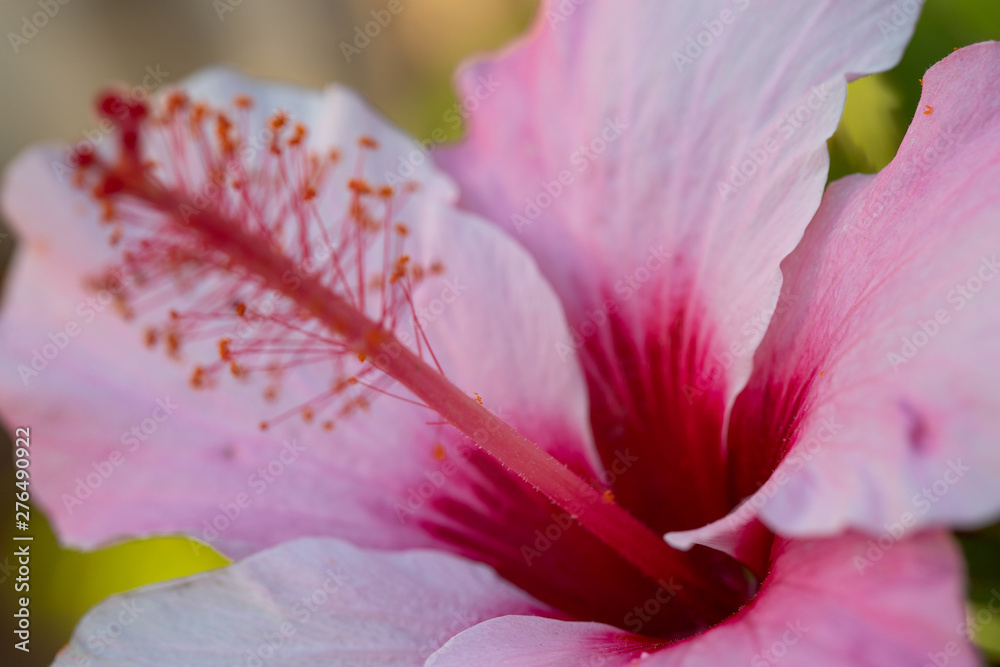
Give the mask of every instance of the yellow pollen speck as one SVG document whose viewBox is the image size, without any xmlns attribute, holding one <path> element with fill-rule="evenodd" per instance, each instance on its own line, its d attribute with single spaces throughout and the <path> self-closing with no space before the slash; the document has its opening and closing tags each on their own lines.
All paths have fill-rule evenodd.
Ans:
<svg viewBox="0 0 1000 667">
<path fill-rule="evenodd" d="M 934 108 L 930 105 L 925 105 L 925 108 L 924 115 L 928 115 L 932 113 Z"/>
<path fill-rule="evenodd" d="M 473 392 L 475 397 L 475 400 L 481 405 L 483 404 L 483 400 L 477 392 Z"/>
</svg>

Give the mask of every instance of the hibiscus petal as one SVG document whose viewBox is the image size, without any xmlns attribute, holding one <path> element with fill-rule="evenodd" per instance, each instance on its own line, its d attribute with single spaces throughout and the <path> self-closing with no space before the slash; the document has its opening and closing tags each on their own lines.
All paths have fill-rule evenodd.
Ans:
<svg viewBox="0 0 1000 667">
<path fill-rule="evenodd" d="M 386 396 L 373 401 L 371 411 L 341 422 L 332 435 L 293 419 L 262 434 L 256 425 L 278 410 L 261 399 L 262 386 L 225 380 L 214 390 L 195 392 L 188 383 L 191 369 L 143 348 L 141 328 L 122 322 L 99 296 L 84 290 L 80 282 L 110 258 L 95 205 L 85 195 L 59 183 L 50 165 L 60 154 L 42 150 L 24 154 L 7 172 L 3 204 L 22 241 L 9 277 L 0 326 L 0 352 L 10 370 L 0 378 L 0 408 L 8 424 L 32 425 L 38 449 L 32 463 L 40 499 L 64 541 L 88 548 L 120 536 L 184 530 L 237 555 L 302 535 L 331 534 L 378 547 L 425 546 L 434 541 L 400 509 L 430 502 L 423 485 L 440 497 L 443 482 L 457 479 L 471 443 L 439 425 L 431 412 Z M 442 259 L 445 275 L 427 279 L 412 293 L 416 310 L 427 312 L 425 330 L 438 359 L 452 381 L 483 396 L 484 404 L 581 471 L 592 470 L 585 388 L 579 368 L 562 363 L 547 352 L 566 333 L 560 304 L 529 256 L 499 230 L 453 208 L 454 184 L 428 166 L 410 178 L 421 185 L 400 215 L 409 225 L 414 258 Z M 316 147 L 341 146 L 347 163 L 361 134 L 375 136 L 382 146 L 367 156 L 366 167 L 378 181 L 417 145 L 392 128 L 348 92 L 334 87 L 322 95 L 258 83 L 220 69 L 195 77 L 192 88 L 225 104 L 238 92 L 253 94 L 261 120 L 273 105 L 306 115 Z M 284 383 L 282 399 L 293 406 L 328 389 L 329 376 L 305 369 Z M 462 484 L 449 484 L 453 496 L 467 493 Z M 178 406 L 167 412 L 157 401 Z"/>
<path fill-rule="evenodd" d="M 789 307 L 776 317 L 755 359 L 755 373 L 732 415 L 733 474 L 738 495 L 753 493 L 787 451 L 759 511 L 764 521 L 784 534 L 821 534 L 853 526 L 880 533 L 945 522 L 973 525 L 992 520 L 1000 509 L 1000 449 L 997 445 L 1000 387 L 995 370 L 1000 357 L 1000 277 L 1000 224 L 1000 195 L 995 184 L 1000 180 L 1000 43 L 974 45 L 951 55 L 927 73 L 920 107 L 894 161 L 876 176 L 854 176 L 833 184 L 799 248 L 782 264 Z"/>
<path fill-rule="evenodd" d="M 419 665 L 439 646 L 465 628 L 498 615 L 547 613 L 544 607 L 497 577 L 489 568 L 441 553 L 416 551 L 397 553 L 369 552 L 332 539 L 303 539 L 275 547 L 224 569 L 111 597 L 92 609 L 80 622 L 69 645 L 57 657 L 54 665 L 175 665 L 208 666 L 240 664 L 323 665 Z"/>
<path fill-rule="evenodd" d="M 650 640 L 607 626 L 569 622 L 544 618 L 502 617 L 479 624 L 455 636 L 427 661 L 428 667 L 474 666 L 535 667 L 562 665 L 641 665 L 650 667 L 789 664 L 834 667 L 845 665 L 919 665 L 945 659 L 950 667 L 979 665 L 977 653 L 965 633 L 961 558 L 950 537 L 944 532 L 922 534 L 881 549 L 863 536 L 848 535 L 826 540 L 780 542 L 776 545 L 771 573 L 754 601 L 732 618 L 701 635 L 664 647 Z"/>
<path fill-rule="evenodd" d="M 828 166 L 826 140 L 837 127 L 849 79 L 891 67 L 897 61 L 917 19 L 918 2 L 904 12 L 890 0 L 814 4 L 808 8 L 776 0 L 648 1 L 585 3 L 554 0 L 544 3 L 531 34 L 511 50 L 465 67 L 459 78 L 460 96 L 471 113 L 466 141 L 440 158 L 462 187 L 463 204 L 509 229 L 536 256 L 567 309 L 573 335 L 552 351 L 567 360 L 578 350 L 589 375 L 595 436 L 607 465 L 625 445 L 645 461 L 615 487 L 617 500 L 661 531 L 692 529 L 723 516 L 730 506 L 722 491 L 724 477 L 722 427 L 726 407 L 749 375 L 752 355 L 777 302 L 780 260 L 792 250 L 820 202 Z"/>
</svg>

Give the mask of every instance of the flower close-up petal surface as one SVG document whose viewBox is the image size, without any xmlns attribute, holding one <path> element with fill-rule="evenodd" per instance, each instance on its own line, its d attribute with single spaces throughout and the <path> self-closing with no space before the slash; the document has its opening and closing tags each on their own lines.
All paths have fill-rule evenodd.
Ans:
<svg viewBox="0 0 1000 667">
<path fill-rule="evenodd" d="M 1000 233 L 1000 42 L 979 40 L 923 63 L 916 112 L 906 108 L 900 149 L 880 164 L 845 164 L 841 151 L 867 151 L 849 132 L 854 85 L 884 82 L 921 34 L 923 2 L 860 0 L 796 4 L 774 0 L 541 0 L 523 35 L 455 69 L 462 135 L 419 141 L 347 84 L 312 88 L 215 64 L 141 97 L 113 83 L 92 92 L 104 140 L 69 146 L 52 141 L 24 148 L 4 169 L 0 204 L 16 240 L 0 300 L 0 416 L 14 437 L 19 497 L 44 514 L 62 548 L 91 551 L 140 538 L 183 537 L 194 551 L 230 561 L 211 571 L 123 590 L 90 608 L 55 658 L 55 665 L 776 665 L 985 665 L 1000 575 L 1000 543 L 986 541 L 1000 515 L 998 252 Z M 348 64 L 408 9 L 397 0 L 378 10 L 340 50 Z"/>
</svg>

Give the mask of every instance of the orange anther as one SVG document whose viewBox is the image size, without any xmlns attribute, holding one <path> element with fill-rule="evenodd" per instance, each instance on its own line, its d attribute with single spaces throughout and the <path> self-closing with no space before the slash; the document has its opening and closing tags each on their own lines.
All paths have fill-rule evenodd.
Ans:
<svg viewBox="0 0 1000 667">
<path fill-rule="evenodd" d="M 358 354 L 358 360 L 363 363 L 366 359 L 366 355 L 363 351 Z"/>
<path fill-rule="evenodd" d="M 244 302 L 240 302 L 235 305 L 235 311 L 238 316 L 243 317 L 246 311 L 246 306 Z"/>
<path fill-rule="evenodd" d="M 314 417 L 314 414 L 311 408 L 307 407 L 302 410 L 302 417 L 304 421 L 308 423 L 312 421 Z"/>
<path fill-rule="evenodd" d="M 272 115 L 268 122 L 269 128 L 273 131 L 277 131 L 284 127 L 288 121 L 288 115 L 283 111 L 278 111 Z"/>
<path fill-rule="evenodd" d="M 372 190 L 371 186 L 365 181 L 361 179 L 351 179 L 348 183 L 348 188 L 359 195 L 371 194 Z"/>
<path fill-rule="evenodd" d="M 602 493 L 602 498 L 605 502 L 609 504 L 613 504 L 615 500 L 615 497 L 612 491 L 607 490 Z"/>
<path fill-rule="evenodd" d="M 181 91 L 173 91 L 168 96 L 166 100 L 166 111 L 169 116 L 175 113 L 179 110 L 187 107 L 189 100 L 185 92 Z"/>
<path fill-rule="evenodd" d="M 377 141 L 373 137 L 366 135 L 364 135 L 359 138 L 358 142 L 361 147 L 371 149 L 377 149 L 379 145 Z"/>
<path fill-rule="evenodd" d="M 179 336 L 176 332 L 172 331 L 166 335 L 166 342 L 167 352 L 170 357 L 175 358 L 179 357 L 180 345 L 180 340 Z"/>
<path fill-rule="evenodd" d="M 445 460 L 446 456 L 446 451 L 444 447 L 441 443 L 435 443 L 435 444 L 432 450 L 432 456 L 435 460 L 440 462 Z"/>
<path fill-rule="evenodd" d="M 928 115 L 932 113 L 934 108 L 930 105 L 925 105 L 925 108 L 924 115 Z"/>
<path fill-rule="evenodd" d="M 289 138 L 288 143 L 291 146 L 296 146 L 302 143 L 307 131 L 305 126 L 300 123 L 296 123 L 294 127 L 294 134 Z"/>
<path fill-rule="evenodd" d="M 237 95 L 234 99 L 234 105 L 238 108 L 247 110 L 253 108 L 253 99 L 248 95 Z"/>
<path fill-rule="evenodd" d="M 231 358 L 230 342 L 229 339 L 220 339 L 218 345 L 219 353 L 221 361 L 229 361 Z"/>
<path fill-rule="evenodd" d="M 391 198 L 394 194 L 394 189 L 390 186 L 386 185 L 379 188 L 378 195 L 383 198 Z"/>
<path fill-rule="evenodd" d="M 193 106 L 190 118 L 192 125 L 200 125 L 208 111 L 208 109 L 206 105 L 199 103 Z"/>
</svg>

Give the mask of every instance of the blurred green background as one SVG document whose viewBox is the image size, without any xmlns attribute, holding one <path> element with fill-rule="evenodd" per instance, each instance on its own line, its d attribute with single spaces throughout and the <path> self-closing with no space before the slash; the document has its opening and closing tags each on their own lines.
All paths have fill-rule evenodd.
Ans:
<svg viewBox="0 0 1000 667">
<path fill-rule="evenodd" d="M 352 85 L 402 127 L 422 138 L 441 125 L 442 114 L 454 103 L 449 80 L 456 64 L 475 51 L 495 48 L 523 30 L 532 18 L 535 0 L 421 0 L 410 5 L 367 48 L 347 63 L 338 45 L 353 38 L 354 27 L 368 21 L 370 11 L 385 8 L 385 0 L 288 0 L 175 0 L 169 3 L 129 0 L 79 0 L 63 5 L 47 26 L 15 53 L 7 44 L 0 48 L 0 165 L 27 145 L 45 138 L 78 142 L 93 124 L 91 101 L 95 92 L 110 82 L 139 83 L 146 67 L 159 65 L 173 82 L 206 65 L 222 61 L 259 76 L 282 79 L 317 87 L 334 80 Z M 0 552 L 0 638 L 0 663 L 26 665 L 47 665 L 84 612 L 107 595 L 150 583 L 224 565 L 225 559 L 205 548 L 198 557 L 185 539 L 169 538 L 135 541 L 87 554 L 61 548 L 39 512 L 33 512 L 32 639 L 30 656 L 15 655 L 9 640 L 14 595 L 9 547 Z M 1000 3 L 996 0 L 930 0 L 902 63 L 894 71 L 852 83 L 843 123 L 831 142 L 831 178 L 880 169 L 892 159 L 917 105 L 923 71 L 957 47 L 1000 36 Z M 1000 525 L 959 535 L 969 561 L 971 611 L 1000 589 Z M 0 6 L 2 34 L 20 30 L 22 18 L 39 10 L 35 0 L 5 0 Z M 978 640 L 988 656 L 1000 666 L 1000 618 L 984 625 Z M 9 438 L 0 443 L 0 488 L 14 488 Z M 13 527 L 10 503 L 4 503 L 0 520 L 0 543 L 9 545 Z M 14 246 L 12 238 L 0 235 L 0 260 L 4 265 Z"/>
</svg>

